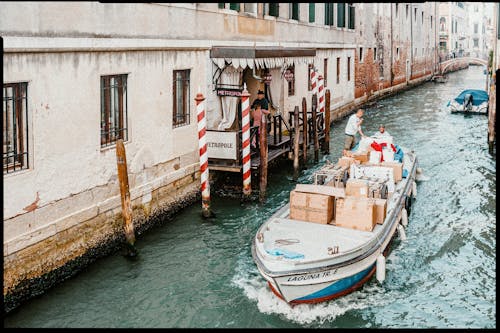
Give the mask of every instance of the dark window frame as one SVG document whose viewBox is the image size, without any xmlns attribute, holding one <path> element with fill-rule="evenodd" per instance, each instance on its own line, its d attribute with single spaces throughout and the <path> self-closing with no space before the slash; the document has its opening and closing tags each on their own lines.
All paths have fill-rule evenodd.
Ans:
<svg viewBox="0 0 500 333">
<path fill-rule="evenodd" d="M 314 65 L 312 64 L 308 64 L 308 73 L 307 71 L 308 79 L 308 91 L 312 91 L 311 73 L 311 71 L 314 67 Z"/>
<path fill-rule="evenodd" d="M 288 86 L 288 96 L 295 96 L 295 65 L 292 65 L 288 67 L 287 70 L 290 70 L 293 74 L 293 79 L 290 81 L 287 80 Z"/>
<path fill-rule="evenodd" d="M 289 6 L 289 19 L 295 20 L 299 21 L 300 17 L 300 12 L 299 3 L 290 3 Z"/>
<path fill-rule="evenodd" d="M 359 50 L 359 63 L 363 63 L 363 47 L 360 47 Z"/>
<path fill-rule="evenodd" d="M 240 3 L 229 3 L 229 8 L 230 10 L 234 10 L 238 12 L 240 12 Z"/>
<path fill-rule="evenodd" d="M 351 79 L 351 57 L 347 57 L 347 81 L 349 82 Z"/>
<path fill-rule="evenodd" d="M 101 148 L 103 148 L 115 145 L 118 139 L 128 140 L 128 97 L 127 82 L 128 74 L 117 74 L 115 75 L 107 75 L 101 76 L 100 82 L 101 84 Z"/>
<path fill-rule="evenodd" d="M 327 82 L 328 66 L 328 58 L 324 58 L 323 66 L 324 68 L 323 78 L 324 82 L 324 87 L 327 87 Z"/>
<path fill-rule="evenodd" d="M 266 13 L 270 16 L 279 17 L 279 3 L 268 3 L 268 13 Z"/>
<path fill-rule="evenodd" d="M 347 6 L 348 12 L 348 29 L 355 29 L 355 8 L 353 4 L 354 3 L 348 3 L 348 8 Z"/>
<path fill-rule="evenodd" d="M 337 65 L 336 82 L 338 84 L 340 84 L 340 74 L 341 58 L 339 57 L 337 57 Z"/>
<path fill-rule="evenodd" d="M 334 26 L 334 8 L 333 3 L 325 3 L 325 13 L 324 24 L 328 26 Z"/>
<path fill-rule="evenodd" d="M 314 23 L 315 21 L 315 3 L 309 3 L 309 23 Z"/>
<path fill-rule="evenodd" d="M 337 27 L 340 28 L 345 28 L 346 26 L 346 12 L 345 7 L 346 3 L 337 3 Z"/>
<path fill-rule="evenodd" d="M 4 175 L 16 172 L 17 171 L 29 169 L 29 140 L 28 107 L 28 82 L 19 82 L 15 83 L 9 83 L 3 85 L 3 147 L 3 171 Z M 7 89 L 12 89 L 12 95 L 7 98 Z M 13 125 L 9 134 L 9 124 Z M 8 111 L 12 111 L 11 115 Z M 10 110 L 7 106 L 10 105 Z"/>
<path fill-rule="evenodd" d="M 173 70 L 173 87 L 172 122 L 173 128 L 176 128 L 189 125 L 190 123 L 190 83 L 190 69 L 185 69 L 181 70 Z M 179 106 L 177 102 L 179 92 L 177 88 L 179 83 L 181 86 L 182 100 L 182 104 L 183 105 Z M 179 78 L 177 74 L 181 75 Z M 180 107 L 182 110 L 179 110 Z"/>
</svg>

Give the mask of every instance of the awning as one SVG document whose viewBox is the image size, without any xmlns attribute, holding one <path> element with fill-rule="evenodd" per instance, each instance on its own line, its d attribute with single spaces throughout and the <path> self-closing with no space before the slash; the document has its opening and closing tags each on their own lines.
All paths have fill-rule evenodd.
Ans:
<svg viewBox="0 0 500 333">
<path fill-rule="evenodd" d="M 295 64 L 306 64 L 313 63 L 316 53 L 316 49 L 298 48 L 270 47 L 258 47 L 254 48 L 248 47 L 213 47 L 210 52 L 210 56 L 215 64 L 221 69 L 225 67 L 226 62 L 236 68 L 240 67 L 243 69 L 247 67 L 252 68 L 271 68 L 284 67 Z"/>
</svg>

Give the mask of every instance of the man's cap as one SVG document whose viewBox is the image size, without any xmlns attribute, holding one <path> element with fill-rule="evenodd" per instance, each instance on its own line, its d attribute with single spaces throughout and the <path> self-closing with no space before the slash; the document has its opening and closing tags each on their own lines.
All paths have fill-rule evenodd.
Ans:
<svg viewBox="0 0 500 333">
<path fill-rule="evenodd" d="M 263 94 L 265 93 L 261 90 L 258 90 L 258 93 L 256 94 Z"/>
</svg>

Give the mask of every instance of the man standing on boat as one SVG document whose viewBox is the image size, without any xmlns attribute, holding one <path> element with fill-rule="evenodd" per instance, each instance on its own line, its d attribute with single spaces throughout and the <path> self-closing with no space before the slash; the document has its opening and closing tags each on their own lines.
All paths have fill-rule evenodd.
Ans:
<svg viewBox="0 0 500 333">
<path fill-rule="evenodd" d="M 389 137 L 390 135 L 385 129 L 385 125 L 381 124 L 379 127 L 379 131 L 375 133 L 372 137 L 374 138 L 378 138 Z"/>
<path fill-rule="evenodd" d="M 358 109 L 356 113 L 350 116 L 345 129 L 345 141 L 344 146 L 343 155 L 346 156 L 347 151 L 351 150 L 355 145 L 355 134 L 359 132 L 362 137 L 365 137 L 361 129 L 361 125 L 363 121 L 363 117 L 364 111 L 363 109 Z"/>
</svg>

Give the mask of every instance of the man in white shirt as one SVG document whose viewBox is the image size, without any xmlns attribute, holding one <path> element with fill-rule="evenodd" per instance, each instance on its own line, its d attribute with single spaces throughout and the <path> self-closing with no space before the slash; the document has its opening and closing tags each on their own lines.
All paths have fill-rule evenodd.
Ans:
<svg viewBox="0 0 500 333">
<path fill-rule="evenodd" d="M 389 137 L 390 135 L 385 129 L 385 125 L 381 124 L 379 127 L 379 131 L 373 134 L 372 138 L 378 138 Z"/>
<path fill-rule="evenodd" d="M 345 129 L 345 141 L 344 146 L 343 155 L 346 156 L 347 151 L 351 150 L 355 145 L 355 134 L 359 132 L 362 137 L 365 136 L 361 129 L 361 125 L 363 121 L 362 117 L 364 113 L 364 109 L 358 109 L 356 113 L 350 116 Z"/>
</svg>

